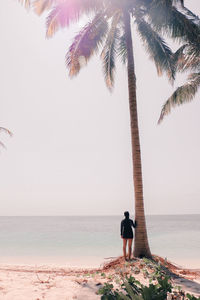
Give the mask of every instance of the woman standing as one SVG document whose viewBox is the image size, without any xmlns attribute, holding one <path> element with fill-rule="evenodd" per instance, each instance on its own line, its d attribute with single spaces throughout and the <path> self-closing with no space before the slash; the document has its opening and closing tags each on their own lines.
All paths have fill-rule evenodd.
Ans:
<svg viewBox="0 0 200 300">
<path fill-rule="evenodd" d="M 134 224 L 133 220 L 129 219 L 129 213 L 127 210 L 125 213 L 124 211 L 125 220 L 124 218 L 121 222 L 121 237 L 123 240 L 123 252 L 124 258 L 127 262 L 126 254 L 126 250 L 127 242 L 128 240 L 128 260 L 132 259 L 131 258 L 131 254 L 133 238 L 133 232 L 132 227 L 136 228 L 136 220 Z"/>
</svg>

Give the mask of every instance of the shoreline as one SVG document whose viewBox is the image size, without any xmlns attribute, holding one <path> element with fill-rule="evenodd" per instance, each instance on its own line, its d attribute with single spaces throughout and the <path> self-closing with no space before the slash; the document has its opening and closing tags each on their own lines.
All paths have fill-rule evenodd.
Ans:
<svg viewBox="0 0 200 300">
<path fill-rule="evenodd" d="M 111 258 L 105 258 L 94 256 L 71 257 L 45 256 L 47 257 L 41 256 L 42 257 L 34 256 L 21 256 L 11 257 L 7 256 L 9 257 L 0 257 L 0 267 L 9 265 L 12 266 L 16 266 L 21 267 L 25 266 L 30 267 L 46 267 L 60 268 L 85 269 L 90 269 L 90 268 L 94 269 L 99 268 Z M 116 257 L 112 257 L 112 259 L 118 258 Z"/>
<path fill-rule="evenodd" d="M 89 256 L 78 256 L 80 257 L 74 256 L 34 256 L 6 256 L 0 257 L 0 266 L 5 265 L 24 266 L 28 266 L 32 267 L 37 266 L 37 267 L 44 266 L 54 267 L 82 269 L 83 268 L 100 268 L 110 260 L 117 259 L 120 255 L 111 257 Z M 184 258 L 171 259 L 167 257 L 165 258 L 163 258 L 182 269 L 189 269 L 200 270 L 200 259 L 182 259 Z"/>
</svg>

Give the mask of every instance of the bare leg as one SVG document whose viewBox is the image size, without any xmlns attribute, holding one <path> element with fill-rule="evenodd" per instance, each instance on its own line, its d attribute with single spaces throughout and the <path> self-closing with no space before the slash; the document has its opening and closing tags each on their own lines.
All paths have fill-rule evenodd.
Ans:
<svg viewBox="0 0 200 300">
<path fill-rule="evenodd" d="M 133 239 L 128 239 L 128 258 L 130 261 L 131 257 L 132 243 Z"/>
<path fill-rule="evenodd" d="M 124 258 L 126 261 L 126 251 L 127 239 L 124 239 L 123 237 L 123 252 Z"/>
</svg>

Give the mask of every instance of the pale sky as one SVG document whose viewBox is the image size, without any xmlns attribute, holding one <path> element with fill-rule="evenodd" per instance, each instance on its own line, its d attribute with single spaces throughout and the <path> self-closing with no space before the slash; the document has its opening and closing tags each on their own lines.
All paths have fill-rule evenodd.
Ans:
<svg viewBox="0 0 200 300">
<path fill-rule="evenodd" d="M 99 56 L 95 56 L 73 81 L 68 78 L 64 60 L 66 52 L 74 35 L 82 24 L 60 31 L 50 40 L 45 39 L 45 17 L 38 17 L 31 12 L 27 13 L 15 0 L 2 0 L 0 14 L 0 33 L 1 37 L 0 60 L 0 80 L 1 84 L 0 95 L 0 126 L 9 128 L 14 134 L 12 138 L 6 137 L 5 133 L 0 133 L 0 139 L 7 145 L 7 150 L 1 149 L 0 156 L 0 173 L 1 215 L 121 215 L 125 209 L 134 214 L 134 203 L 128 101 L 127 78 L 125 67 L 118 64 L 115 87 L 112 95 L 107 89 L 105 85 Z M 183 80 L 183 76 L 171 87 L 166 77 L 158 77 L 155 67 L 143 50 L 138 37 L 133 34 L 136 65 L 139 123 L 140 130 L 144 186 L 145 209 L 147 214 L 175 214 L 200 213 L 200 109 L 199 92 L 194 102 L 175 109 L 158 127 L 157 123 L 162 105 L 172 92 Z M 200 0 L 184 1 L 196 14 L 200 14 Z"/>
</svg>

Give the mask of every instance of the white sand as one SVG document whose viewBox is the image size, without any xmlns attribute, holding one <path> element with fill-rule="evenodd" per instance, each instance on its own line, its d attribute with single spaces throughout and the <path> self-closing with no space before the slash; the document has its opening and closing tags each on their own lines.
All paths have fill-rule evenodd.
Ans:
<svg viewBox="0 0 200 300">
<path fill-rule="evenodd" d="M 98 290 L 98 286 L 95 285 L 98 283 L 95 279 L 87 279 L 84 277 L 79 277 L 75 275 L 71 275 L 69 270 L 65 273 L 65 269 L 60 269 L 54 270 L 50 267 L 34 268 L 26 266 L 10 266 L 12 265 L 4 266 L 6 265 L 0 267 L 0 300 L 40 300 L 44 299 L 53 300 L 70 300 L 75 299 L 84 300 L 93 300 L 100 299 L 100 296 L 96 295 L 96 291 Z"/>
<path fill-rule="evenodd" d="M 94 273 L 93 276 L 88 276 L 90 271 L 79 270 L 76 268 L 70 268 L 65 265 L 63 267 L 50 265 L 46 265 L 36 266 L 32 265 L 0 264 L 0 300 L 40 300 L 44 299 L 51 300 L 70 300 L 74 299 L 83 300 L 94 300 L 102 298 L 96 293 L 100 285 L 109 280 L 103 278 L 100 273 Z M 183 288 L 193 294 L 200 295 L 200 276 L 195 276 L 191 275 L 191 279 L 177 278 L 175 280 L 175 284 L 184 286 Z M 144 284 L 147 283 L 142 274 L 134 275 L 138 280 Z M 113 270 L 108 270 L 107 275 L 116 272 Z M 89 262 L 85 265 L 90 265 L 93 263 Z"/>
<path fill-rule="evenodd" d="M 108 260 L 101 257 L 92 256 L 86 257 L 88 256 L 78 257 L 72 257 L 74 256 L 69 257 L 65 256 L 66 257 L 58 256 L 26 256 L 5 256 L 1 257 L 0 255 L 0 265 L 18 265 L 23 266 L 21 265 L 34 266 L 32 267 L 38 266 L 47 265 L 51 267 L 58 267 L 79 268 L 99 268 L 103 263 L 107 261 Z"/>
</svg>

